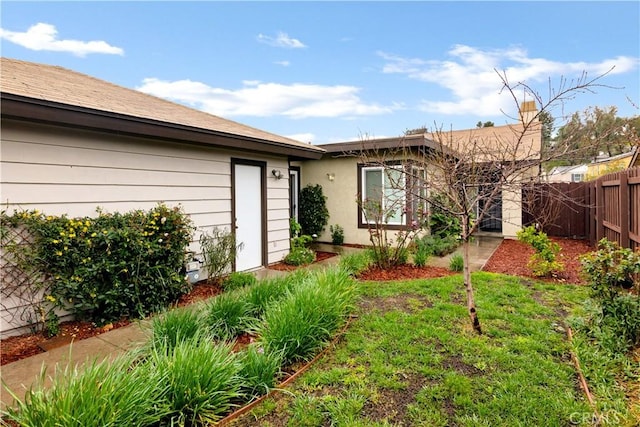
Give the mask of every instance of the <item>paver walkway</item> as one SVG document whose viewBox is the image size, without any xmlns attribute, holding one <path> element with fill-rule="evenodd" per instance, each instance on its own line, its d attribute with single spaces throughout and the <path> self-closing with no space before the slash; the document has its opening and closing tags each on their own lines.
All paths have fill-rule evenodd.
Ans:
<svg viewBox="0 0 640 427">
<path fill-rule="evenodd" d="M 22 397 L 27 389 L 35 383 L 42 369 L 46 368 L 47 376 L 51 376 L 56 368 L 63 369 L 70 364 L 79 365 L 91 361 L 114 357 L 129 350 L 137 348 L 144 344 L 150 335 L 149 321 L 141 321 L 111 331 L 30 357 L 0 367 L 0 376 L 2 383 L 0 390 L 0 409 L 4 409 L 13 403 L 13 399 L 5 387 Z M 501 242 L 502 238 L 481 236 L 475 239 L 470 251 L 472 271 L 480 270 Z M 347 247 L 336 247 L 324 244 L 317 244 L 315 250 L 345 254 L 360 250 Z M 260 279 L 286 274 L 280 271 L 267 269 L 255 270 L 256 276 Z M 313 269 L 338 264 L 340 257 L 336 256 L 313 265 Z M 436 266 L 448 267 L 450 256 L 439 259 L 433 258 L 429 264 Z"/>
</svg>

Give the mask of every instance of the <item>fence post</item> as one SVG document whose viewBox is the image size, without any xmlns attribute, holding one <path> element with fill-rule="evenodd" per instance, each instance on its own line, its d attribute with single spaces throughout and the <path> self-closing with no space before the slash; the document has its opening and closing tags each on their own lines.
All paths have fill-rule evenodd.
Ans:
<svg viewBox="0 0 640 427">
<path fill-rule="evenodd" d="M 604 198 L 603 179 L 599 178 L 596 182 L 596 195 L 595 199 L 596 203 L 596 242 L 599 242 L 603 238 L 605 234 L 604 219 Z"/>
<path fill-rule="evenodd" d="M 629 194 L 628 173 L 619 173 L 619 203 L 620 225 L 621 234 L 620 237 L 620 246 L 626 248 L 631 248 L 631 245 L 629 233 L 630 226 L 629 217 Z"/>
</svg>

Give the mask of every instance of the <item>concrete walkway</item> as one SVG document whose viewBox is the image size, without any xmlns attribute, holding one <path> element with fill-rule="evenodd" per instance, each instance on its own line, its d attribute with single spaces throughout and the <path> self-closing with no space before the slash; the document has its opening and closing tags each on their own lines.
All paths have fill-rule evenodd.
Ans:
<svg viewBox="0 0 640 427">
<path fill-rule="evenodd" d="M 76 342 L 27 358 L 0 367 L 0 376 L 2 383 L 0 391 L 0 409 L 4 410 L 9 405 L 13 404 L 13 397 L 6 391 L 6 387 L 22 398 L 26 390 L 36 383 L 42 369 L 46 367 L 47 377 L 52 376 L 56 369 L 63 369 L 69 365 L 76 366 L 96 360 L 112 359 L 118 355 L 141 346 L 147 341 L 150 334 L 150 329 L 147 321 L 142 321 L 107 332 L 97 336 Z M 499 245 L 503 238 L 479 236 L 474 241 L 470 250 L 472 271 L 480 270 Z M 335 252 L 341 255 L 356 252 L 361 250 L 348 247 L 319 244 L 314 247 L 318 251 Z M 254 272 L 259 279 L 268 278 L 286 274 L 286 272 L 267 269 L 261 269 Z M 448 268 L 450 256 L 431 259 L 429 264 Z M 311 268 L 320 268 L 337 264 L 341 257 L 337 256 L 316 264 Z M 44 385 L 49 383 L 48 378 Z"/>
</svg>

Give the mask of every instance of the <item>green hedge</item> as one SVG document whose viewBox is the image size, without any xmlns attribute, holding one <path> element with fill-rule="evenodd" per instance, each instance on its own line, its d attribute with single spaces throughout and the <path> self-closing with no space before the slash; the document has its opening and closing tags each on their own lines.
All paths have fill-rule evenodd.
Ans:
<svg viewBox="0 0 640 427">
<path fill-rule="evenodd" d="M 43 274 L 48 300 L 72 312 L 77 318 L 89 320 L 101 324 L 127 317 L 142 317 L 165 308 L 190 288 L 181 272 L 184 263 L 186 247 L 191 240 L 192 228 L 190 220 L 178 207 L 170 208 L 162 204 L 148 211 L 137 210 L 127 213 L 106 213 L 98 210 L 98 217 L 69 218 L 65 216 L 46 216 L 38 211 L 20 212 L 10 216 L 4 215 L 3 222 L 16 226 L 25 226 L 34 238 L 31 249 L 35 255 L 33 261 Z"/>
</svg>

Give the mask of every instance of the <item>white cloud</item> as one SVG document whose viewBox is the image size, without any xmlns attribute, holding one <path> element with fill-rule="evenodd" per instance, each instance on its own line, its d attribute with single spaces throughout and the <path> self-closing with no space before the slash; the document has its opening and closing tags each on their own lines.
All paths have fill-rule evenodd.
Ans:
<svg viewBox="0 0 640 427">
<path fill-rule="evenodd" d="M 298 134 L 284 135 L 287 137 L 294 140 L 307 143 L 313 143 L 316 137 L 316 135 L 312 133 L 302 133 Z"/>
<path fill-rule="evenodd" d="M 269 36 L 262 34 L 257 35 L 257 40 L 262 43 L 275 47 L 290 48 L 303 48 L 308 47 L 303 43 L 297 39 L 289 37 L 285 32 L 280 32 L 274 37 Z"/>
<path fill-rule="evenodd" d="M 386 61 L 382 69 L 384 73 L 406 74 L 409 78 L 439 85 L 451 92 L 452 100 L 424 100 L 420 107 L 423 111 L 448 114 L 497 115 L 513 106 L 513 102 L 508 93 L 500 93 L 503 84 L 496 71 L 505 74 L 511 83 L 524 82 L 530 85 L 545 82 L 548 78 L 564 76 L 568 78 L 585 72 L 594 77 L 602 74 L 614 67 L 610 74 L 617 74 L 631 71 L 638 67 L 639 59 L 621 56 L 599 62 L 562 62 L 539 58 L 531 58 L 526 50 L 519 47 L 512 47 L 504 49 L 484 50 L 464 45 L 455 45 L 448 53 L 451 58 L 447 60 L 425 60 L 417 58 L 407 58 L 378 51 L 378 55 Z"/>
<path fill-rule="evenodd" d="M 83 57 L 89 54 L 97 53 L 100 54 L 112 54 L 123 55 L 125 51 L 121 48 L 112 46 L 104 41 L 83 41 L 67 39 L 61 40 L 57 38 L 58 33 L 54 25 L 43 23 L 37 23 L 29 28 L 26 32 L 16 32 L 3 29 L 0 28 L 0 37 L 28 49 L 38 51 L 51 51 L 72 53 L 77 56 Z"/>
<path fill-rule="evenodd" d="M 290 66 L 290 61 L 284 60 L 282 61 L 275 61 L 274 63 L 281 66 L 286 67 Z"/>
<path fill-rule="evenodd" d="M 288 85 L 255 81 L 244 81 L 241 89 L 233 90 L 212 87 L 203 83 L 189 80 L 167 81 L 148 77 L 138 89 L 143 92 L 187 104 L 209 113 L 225 117 L 234 116 L 251 116 L 264 117 L 277 115 L 296 119 L 312 117 L 332 117 L 349 118 L 355 116 L 377 115 L 390 113 L 402 107 L 395 104 L 387 106 L 364 103 L 358 95 L 360 88 L 342 85 L 330 86 L 296 83 Z"/>
</svg>

